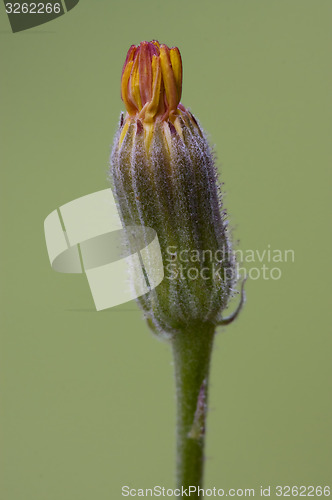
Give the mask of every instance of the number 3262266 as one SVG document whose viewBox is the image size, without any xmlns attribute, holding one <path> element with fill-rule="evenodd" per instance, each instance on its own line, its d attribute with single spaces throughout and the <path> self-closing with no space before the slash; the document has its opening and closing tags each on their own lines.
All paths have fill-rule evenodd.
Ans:
<svg viewBox="0 0 332 500">
<path fill-rule="evenodd" d="M 311 486 L 276 486 L 276 496 L 291 497 L 299 496 L 299 497 L 303 496 L 308 497 L 313 497 L 330 496 L 330 487 L 328 486 L 322 487 L 324 486 L 315 486 L 317 487 Z"/>
<path fill-rule="evenodd" d="M 57 14 L 61 12 L 61 3 L 29 3 L 13 3 L 9 2 L 5 4 L 7 14 L 45 14 L 45 13 L 49 14 L 53 13 Z"/>
</svg>

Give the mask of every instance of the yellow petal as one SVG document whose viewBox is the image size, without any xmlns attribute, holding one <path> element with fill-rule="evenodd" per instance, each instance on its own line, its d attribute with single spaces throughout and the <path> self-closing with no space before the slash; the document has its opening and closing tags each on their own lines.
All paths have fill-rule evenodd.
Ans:
<svg viewBox="0 0 332 500">
<path fill-rule="evenodd" d="M 129 61 L 131 62 L 128 62 L 123 71 L 123 73 L 121 83 L 121 93 L 122 99 L 124 102 L 127 110 L 129 114 L 135 114 L 137 110 L 130 100 L 128 94 L 128 84 L 133 64 L 133 61 Z"/>
<path fill-rule="evenodd" d="M 179 102 L 181 98 L 182 88 L 182 62 L 180 52 L 178 48 L 175 47 L 170 49 L 170 59 L 175 79 L 177 90 L 177 94 L 178 102 Z"/>
<path fill-rule="evenodd" d="M 179 102 L 177 94 L 177 88 L 174 73 L 173 71 L 169 53 L 170 52 L 168 47 L 164 45 L 160 45 L 160 58 L 162 74 L 163 79 L 165 88 L 166 96 L 169 107 L 169 111 L 175 111 Z"/>
<path fill-rule="evenodd" d="M 152 59 L 152 98 L 150 102 L 147 107 L 145 115 L 145 119 L 147 122 L 153 120 L 158 110 L 161 94 L 160 90 L 161 86 L 161 74 L 160 61 L 158 56 L 154 55 Z"/>
<path fill-rule="evenodd" d="M 139 111 L 142 109 L 142 105 L 141 100 L 139 84 L 139 59 L 137 56 L 133 64 L 129 85 L 132 96 L 133 99 L 136 104 Z"/>
</svg>

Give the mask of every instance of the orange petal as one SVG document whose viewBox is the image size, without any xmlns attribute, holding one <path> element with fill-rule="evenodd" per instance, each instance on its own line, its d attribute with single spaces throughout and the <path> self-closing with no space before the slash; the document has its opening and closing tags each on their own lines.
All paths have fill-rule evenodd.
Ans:
<svg viewBox="0 0 332 500">
<path fill-rule="evenodd" d="M 131 73 L 129 84 L 129 90 L 131 99 L 136 105 L 139 111 L 142 109 L 142 105 L 140 93 L 139 78 L 139 57 L 135 57 Z"/>
<path fill-rule="evenodd" d="M 182 62 L 180 53 L 179 48 L 175 47 L 170 49 L 170 59 L 175 79 L 177 90 L 177 96 L 178 102 L 179 102 L 181 98 L 182 88 Z"/>
<path fill-rule="evenodd" d="M 129 92 L 128 85 L 130 77 L 133 64 L 133 61 L 129 61 L 124 68 L 121 83 L 121 95 L 122 99 L 124 102 L 127 110 L 129 114 L 135 114 L 137 110 L 137 109 L 130 99 L 128 92 Z"/>
<path fill-rule="evenodd" d="M 176 110 L 178 102 L 179 102 L 176 82 L 170 58 L 170 51 L 168 47 L 162 44 L 160 47 L 160 57 L 162 74 L 165 87 L 166 96 L 170 112 Z"/>
<path fill-rule="evenodd" d="M 156 114 L 158 110 L 161 93 L 160 91 L 161 87 L 161 75 L 160 60 L 158 56 L 154 55 L 152 58 L 152 75 L 153 81 L 152 98 L 146 109 L 145 118 L 146 121 L 152 121 Z"/>
</svg>

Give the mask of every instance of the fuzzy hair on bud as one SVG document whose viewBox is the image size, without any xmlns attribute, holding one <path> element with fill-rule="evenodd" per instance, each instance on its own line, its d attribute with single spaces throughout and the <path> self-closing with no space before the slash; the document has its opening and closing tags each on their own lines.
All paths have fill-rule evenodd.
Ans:
<svg viewBox="0 0 332 500">
<path fill-rule="evenodd" d="M 142 124 L 138 117 L 127 117 L 126 122 L 121 118 L 111 157 L 111 177 L 115 196 L 124 226 L 139 225 L 154 229 L 158 236 L 164 267 L 164 280 L 155 288 L 138 300 L 150 324 L 156 332 L 171 334 L 188 328 L 194 324 L 216 323 L 232 294 L 235 278 L 235 269 L 222 202 L 214 155 L 198 122 L 189 111 L 184 108 L 179 113 L 176 123 L 158 119 L 154 122 L 148 146 Z"/>
</svg>

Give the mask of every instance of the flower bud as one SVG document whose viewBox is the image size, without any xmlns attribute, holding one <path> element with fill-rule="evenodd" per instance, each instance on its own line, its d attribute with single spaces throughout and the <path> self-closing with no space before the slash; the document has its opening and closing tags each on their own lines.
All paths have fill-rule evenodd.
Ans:
<svg viewBox="0 0 332 500">
<path fill-rule="evenodd" d="M 139 225 L 153 228 L 158 235 L 164 266 L 164 279 L 157 287 L 139 299 L 149 323 L 156 331 L 170 334 L 204 323 L 216 324 L 220 318 L 221 311 L 226 307 L 234 286 L 235 272 L 217 175 L 214 155 L 200 126 L 192 114 L 180 103 L 182 84 L 182 64 L 179 50 L 154 41 L 142 43 L 129 49 L 122 73 L 121 92 L 127 111 L 125 120 L 122 115 L 115 139 L 111 157 L 111 179 L 120 214 L 125 226 Z"/>
</svg>

